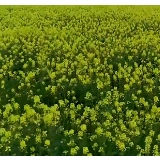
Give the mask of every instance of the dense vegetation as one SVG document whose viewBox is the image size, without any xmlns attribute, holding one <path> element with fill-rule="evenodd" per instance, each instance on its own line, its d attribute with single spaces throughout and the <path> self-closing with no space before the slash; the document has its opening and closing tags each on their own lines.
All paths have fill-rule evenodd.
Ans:
<svg viewBox="0 0 160 160">
<path fill-rule="evenodd" d="M 156 155 L 160 155 L 160 83 L 160 6 L 0 6 L 0 155 L 89 155 Z"/>
</svg>

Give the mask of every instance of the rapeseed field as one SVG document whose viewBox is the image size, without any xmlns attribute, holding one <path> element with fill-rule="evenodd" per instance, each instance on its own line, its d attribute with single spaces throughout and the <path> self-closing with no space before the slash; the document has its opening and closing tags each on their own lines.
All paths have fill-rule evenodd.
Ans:
<svg viewBox="0 0 160 160">
<path fill-rule="evenodd" d="M 160 156 L 160 36 L 160 6 L 0 6 L 0 155 L 5 156 L 9 155 L 16 156 L 102 156 Z"/>
</svg>

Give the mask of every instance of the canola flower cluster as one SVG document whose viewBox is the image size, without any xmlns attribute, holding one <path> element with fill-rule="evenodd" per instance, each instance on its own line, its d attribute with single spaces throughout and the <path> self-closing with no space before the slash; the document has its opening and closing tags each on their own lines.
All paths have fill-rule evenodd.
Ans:
<svg viewBox="0 0 160 160">
<path fill-rule="evenodd" d="M 13 155 L 17 156 L 21 155 L 36 156 L 48 155 L 53 156 L 59 155 L 86 156 L 100 156 L 131 155 L 140 156 L 147 155 L 160 156 L 160 78 L 160 7 L 158 6 L 0 6 L 0 155 Z"/>
</svg>

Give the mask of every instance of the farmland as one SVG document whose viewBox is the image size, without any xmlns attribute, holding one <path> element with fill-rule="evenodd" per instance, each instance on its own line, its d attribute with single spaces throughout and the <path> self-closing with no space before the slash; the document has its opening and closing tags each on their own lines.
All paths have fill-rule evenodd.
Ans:
<svg viewBox="0 0 160 160">
<path fill-rule="evenodd" d="M 31 156 L 110 156 L 160 156 L 160 61 L 160 6 L 0 6 L 0 155 Z"/>
</svg>

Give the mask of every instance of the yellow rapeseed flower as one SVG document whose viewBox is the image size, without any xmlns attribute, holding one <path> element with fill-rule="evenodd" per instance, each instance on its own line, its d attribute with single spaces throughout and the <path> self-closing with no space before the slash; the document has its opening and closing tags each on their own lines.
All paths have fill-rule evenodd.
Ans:
<svg viewBox="0 0 160 160">
<path fill-rule="evenodd" d="M 20 147 L 22 150 L 26 148 L 27 145 L 26 144 L 24 140 L 21 140 L 20 143 Z"/>
</svg>

